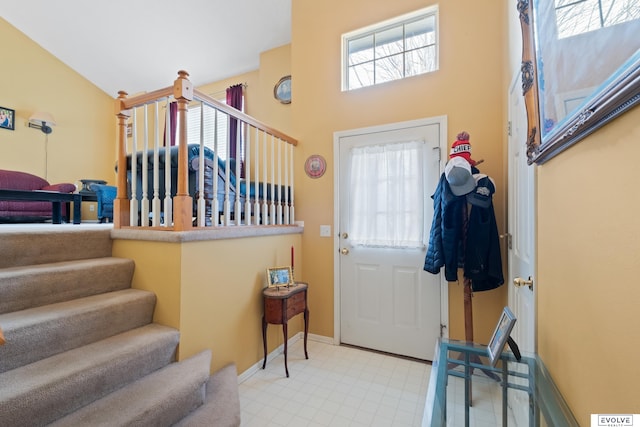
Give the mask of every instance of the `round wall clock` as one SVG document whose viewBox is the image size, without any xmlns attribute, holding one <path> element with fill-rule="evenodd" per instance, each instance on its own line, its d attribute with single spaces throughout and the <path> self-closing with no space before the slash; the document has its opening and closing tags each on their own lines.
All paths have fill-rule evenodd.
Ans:
<svg viewBox="0 0 640 427">
<path fill-rule="evenodd" d="M 290 75 L 282 77 L 274 87 L 274 97 L 283 104 L 287 104 L 291 103 L 291 77 Z"/>
<path fill-rule="evenodd" d="M 306 161 L 304 167 L 306 174 L 311 178 L 319 178 L 323 176 L 326 170 L 326 160 L 320 155 L 311 155 Z"/>
</svg>

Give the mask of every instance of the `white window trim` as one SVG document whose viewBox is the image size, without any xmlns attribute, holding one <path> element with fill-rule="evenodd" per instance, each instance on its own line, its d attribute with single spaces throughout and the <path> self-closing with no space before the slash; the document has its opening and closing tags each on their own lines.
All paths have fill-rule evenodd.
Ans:
<svg viewBox="0 0 640 427">
<path fill-rule="evenodd" d="M 434 5 L 402 15 L 358 29 L 342 35 L 341 42 L 341 77 L 341 91 L 350 91 L 348 84 L 349 63 L 348 56 L 347 41 L 356 37 L 367 33 L 380 31 L 388 27 L 395 26 L 425 15 L 433 15 L 435 19 L 436 29 L 435 33 L 436 53 L 435 61 L 436 65 L 435 69 L 439 70 L 439 26 L 439 10 L 438 5 Z"/>
</svg>

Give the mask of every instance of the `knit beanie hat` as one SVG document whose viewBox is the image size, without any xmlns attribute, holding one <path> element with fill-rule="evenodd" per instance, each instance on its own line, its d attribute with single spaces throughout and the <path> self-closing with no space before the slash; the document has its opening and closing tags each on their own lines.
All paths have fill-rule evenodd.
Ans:
<svg viewBox="0 0 640 427">
<path fill-rule="evenodd" d="M 471 159 L 471 145 L 469 141 L 470 136 L 465 130 L 457 135 L 456 141 L 454 141 L 452 145 L 450 154 L 450 158 L 459 157 L 463 158 L 469 162 L 471 166 L 475 166 L 477 162 Z"/>
</svg>

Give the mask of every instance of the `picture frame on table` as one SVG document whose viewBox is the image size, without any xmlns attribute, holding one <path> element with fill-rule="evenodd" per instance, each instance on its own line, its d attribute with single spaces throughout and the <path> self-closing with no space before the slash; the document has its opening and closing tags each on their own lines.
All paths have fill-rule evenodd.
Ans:
<svg viewBox="0 0 640 427">
<path fill-rule="evenodd" d="M 267 274 L 268 286 L 271 287 L 289 286 L 293 285 L 293 275 L 291 267 L 287 266 L 288 267 L 279 267 L 267 268 Z"/>
<path fill-rule="evenodd" d="M 0 106 L 0 128 L 10 130 L 15 130 L 15 110 Z"/>
<path fill-rule="evenodd" d="M 511 332 L 517 320 L 515 316 L 509 308 L 505 306 L 503 310 L 487 348 L 489 358 L 491 366 L 494 368 L 509 338 Z"/>
</svg>

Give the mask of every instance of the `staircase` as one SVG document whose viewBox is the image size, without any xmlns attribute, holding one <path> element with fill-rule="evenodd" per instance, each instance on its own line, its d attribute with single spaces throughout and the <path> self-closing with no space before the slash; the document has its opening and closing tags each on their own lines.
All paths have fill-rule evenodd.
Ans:
<svg viewBox="0 0 640 427">
<path fill-rule="evenodd" d="M 198 426 L 240 426 L 240 412 L 236 368 L 232 363 L 210 376 L 211 351 L 207 350 L 181 362 L 175 360 L 180 331 L 152 322 L 156 298 L 152 292 L 130 288 L 135 264 L 132 260 L 112 257 L 109 228 L 89 228 L 74 226 L 42 227 L 28 232 L 21 228 L 0 229 L 0 325 L 7 343 L 0 345 L 0 426 Z"/>
</svg>

